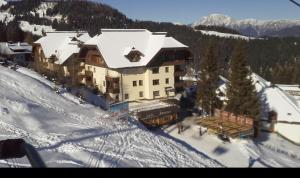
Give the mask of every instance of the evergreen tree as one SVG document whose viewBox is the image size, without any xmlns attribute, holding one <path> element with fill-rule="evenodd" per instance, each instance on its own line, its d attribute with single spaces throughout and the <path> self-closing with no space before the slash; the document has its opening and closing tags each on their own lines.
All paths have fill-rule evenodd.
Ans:
<svg viewBox="0 0 300 178">
<path fill-rule="evenodd" d="M 24 42 L 26 42 L 31 45 L 32 45 L 34 41 L 33 36 L 31 32 L 25 32 L 24 34 L 25 38 L 24 36 Z"/>
<path fill-rule="evenodd" d="M 198 84 L 198 92 L 197 97 L 198 105 L 203 108 L 206 112 L 212 115 L 213 115 L 214 111 L 214 109 L 218 106 L 220 102 L 217 97 L 216 91 L 218 87 L 219 76 L 218 61 L 216 55 L 216 49 L 214 43 L 210 42 L 210 44 L 206 51 L 205 55 L 200 67 L 200 80 Z"/>
<path fill-rule="evenodd" d="M 230 62 L 229 81 L 227 88 L 227 94 L 228 100 L 227 105 L 225 109 L 237 115 L 246 115 L 254 118 L 254 125 L 255 137 L 257 137 L 259 133 L 260 123 L 260 101 L 253 83 L 251 75 L 252 73 L 246 61 L 246 51 L 244 42 L 239 42 L 233 52 L 233 54 Z"/>
</svg>

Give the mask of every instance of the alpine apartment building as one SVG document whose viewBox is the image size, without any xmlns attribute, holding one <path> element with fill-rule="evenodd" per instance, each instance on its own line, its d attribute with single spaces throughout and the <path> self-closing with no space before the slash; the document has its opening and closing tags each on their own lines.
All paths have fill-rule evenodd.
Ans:
<svg viewBox="0 0 300 178">
<path fill-rule="evenodd" d="M 85 65 L 84 61 L 78 60 L 78 54 L 82 45 L 91 38 L 87 32 L 63 31 L 58 31 L 56 32 L 47 32 L 45 36 L 41 38 L 33 44 L 33 52 L 34 66 L 35 70 L 50 77 L 58 80 L 59 82 L 74 85 L 81 83 L 85 76 L 84 69 Z"/>
<path fill-rule="evenodd" d="M 85 61 L 85 77 L 81 82 L 89 87 L 98 88 L 100 92 L 104 94 L 114 101 L 126 101 L 149 100 L 173 97 L 176 92 L 183 90 L 184 84 L 180 77 L 186 74 L 185 68 L 187 63 L 191 58 L 191 54 L 187 46 L 170 37 L 164 32 L 151 32 L 145 29 L 102 29 L 100 35 L 97 35 L 84 43 L 79 53 L 79 60 Z"/>
</svg>

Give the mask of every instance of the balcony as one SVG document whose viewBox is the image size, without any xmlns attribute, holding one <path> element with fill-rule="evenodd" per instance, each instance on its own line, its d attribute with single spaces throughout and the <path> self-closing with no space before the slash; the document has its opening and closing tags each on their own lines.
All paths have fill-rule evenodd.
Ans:
<svg viewBox="0 0 300 178">
<path fill-rule="evenodd" d="M 113 94 L 119 94 L 120 92 L 120 88 L 117 88 L 107 87 L 107 92 Z"/>
<path fill-rule="evenodd" d="M 106 76 L 106 81 L 114 83 L 119 83 L 119 79 L 120 81 L 119 77 L 114 77 Z"/>
<path fill-rule="evenodd" d="M 93 77 L 93 72 L 91 71 L 85 71 L 85 76 L 88 77 Z"/>
<path fill-rule="evenodd" d="M 80 62 L 79 65 L 79 67 L 84 67 L 85 65 L 85 63 L 84 62 Z"/>
<path fill-rule="evenodd" d="M 178 81 L 176 82 L 175 83 L 175 88 L 183 88 L 184 86 L 184 82 L 182 81 Z"/>
<path fill-rule="evenodd" d="M 59 60 L 54 56 L 52 55 L 48 60 L 49 63 L 54 63 Z"/>
<path fill-rule="evenodd" d="M 184 70 L 175 70 L 174 75 L 177 77 L 185 76 L 186 75 L 186 71 Z"/>
<path fill-rule="evenodd" d="M 76 62 L 80 62 L 79 63 L 83 62 L 84 63 L 85 62 L 85 58 L 76 58 Z"/>
<path fill-rule="evenodd" d="M 116 94 L 120 93 L 120 88 L 119 81 L 120 81 L 119 77 L 114 77 L 106 76 L 106 77 L 107 93 Z"/>
<path fill-rule="evenodd" d="M 164 62 L 164 65 L 185 65 L 186 63 L 187 62 L 183 59 L 179 59 L 181 60 L 173 60 Z"/>
<path fill-rule="evenodd" d="M 76 74 L 79 76 L 85 76 L 86 75 L 86 71 L 84 70 L 80 71 Z"/>
</svg>

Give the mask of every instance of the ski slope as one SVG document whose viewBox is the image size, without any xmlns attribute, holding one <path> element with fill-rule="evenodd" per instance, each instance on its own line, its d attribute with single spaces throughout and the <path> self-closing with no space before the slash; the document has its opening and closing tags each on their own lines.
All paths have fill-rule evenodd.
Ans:
<svg viewBox="0 0 300 178">
<path fill-rule="evenodd" d="M 108 114 L 100 109 L 88 104 L 80 105 L 79 100 L 67 93 L 62 94 L 58 94 L 53 91 L 53 84 L 34 72 L 24 68 L 22 68 L 16 71 L 0 66 L 0 140 L 12 138 L 23 138 L 28 142 L 34 145 L 41 155 L 47 166 L 52 167 L 220 167 L 222 165 L 204 154 L 161 134 L 156 134 L 148 131 L 133 119 L 126 121 L 120 121 L 110 118 Z M 24 157 L 23 159 L 5 160 L 0 160 L 0 167 L 30 167 L 29 163 Z"/>
<path fill-rule="evenodd" d="M 251 40 L 255 39 L 257 38 L 249 37 L 241 35 L 226 33 L 217 32 L 215 31 L 200 30 L 196 30 L 194 31 L 199 31 L 204 35 L 215 36 L 223 38 L 227 38 L 240 39 L 248 41 Z"/>
</svg>

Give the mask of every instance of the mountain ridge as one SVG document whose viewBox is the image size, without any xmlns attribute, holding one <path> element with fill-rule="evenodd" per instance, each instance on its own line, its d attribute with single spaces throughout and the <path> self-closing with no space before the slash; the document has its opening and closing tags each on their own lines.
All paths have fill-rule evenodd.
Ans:
<svg viewBox="0 0 300 178">
<path fill-rule="evenodd" d="M 237 20 L 227 15 L 219 14 L 210 14 L 210 15 L 203 17 L 199 20 L 193 23 L 192 26 L 193 27 L 200 25 L 211 26 L 221 26 L 233 29 L 238 31 L 244 35 L 249 36 L 259 37 L 264 36 L 277 36 L 281 37 L 286 36 L 295 36 L 299 37 L 300 33 L 298 33 L 298 27 L 300 30 L 300 20 L 290 20 L 286 19 L 274 20 L 260 20 L 251 18 L 247 19 Z M 297 33 L 291 35 L 286 33 L 282 33 L 287 29 L 291 29 L 289 28 L 294 28 Z M 276 32 L 281 32 L 280 34 Z"/>
</svg>

